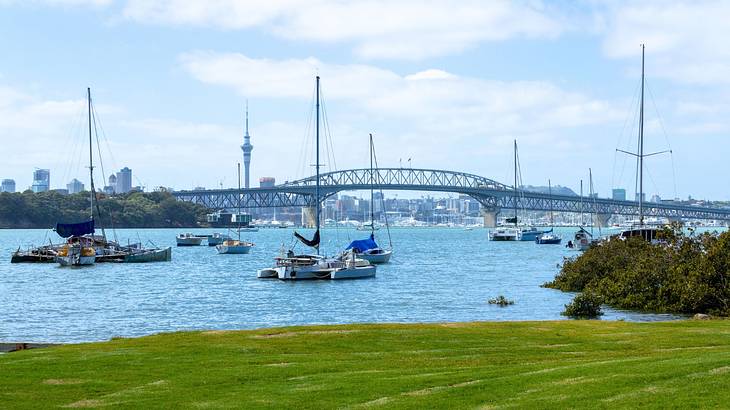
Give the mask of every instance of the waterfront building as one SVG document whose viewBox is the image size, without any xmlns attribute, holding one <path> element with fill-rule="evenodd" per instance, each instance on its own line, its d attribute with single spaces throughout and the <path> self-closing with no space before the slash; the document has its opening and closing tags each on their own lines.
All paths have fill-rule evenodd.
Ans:
<svg viewBox="0 0 730 410">
<path fill-rule="evenodd" d="M 660 196 L 656 194 L 651 197 L 650 202 L 655 203 L 662 203 L 662 200 Z"/>
<path fill-rule="evenodd" d="M 254 146 L 250 143 L 250 139 L 248 123 L 248 103 L 246 104 L 245 123 L 245 128 L 244 143 L 241 147 L 243 152 L 244 168 L 244 186 L 247 190 L 250 187 L 249 182 L 250 162 L 251 160 L 251 152 Z"/>
<path fill-rule="evenodd" d="M 111 195 L 115 193 L 116 191 L 117 179 L 116 175 L 113 173 L 109 176 L 108 181 L 108 185 L 104 186 L 103 190 L 105 194 Z"/>
<path fill-rule="evenodd" d="M 78 179 L 74 178 L 73 180 L 69 182 L 66 186 L 67 191 L 69 194 L 73 194 L 78 193 L 84 191 L 84 184 L 80 181 Z"/>
<path fill-rule="evenodd" d="M 273 177 L 261 177 L 259 180 L 260 187 L 263 188 L 271 188 L 275 186 L 276 185 L 275 178 Z"/>
<path fill-rule="evenodd" d="M 0 192 L 3 192 L 14 193 L 16 189 L 16 185 L 14 180 L 12 179 L 3 179 L 1 184 L 0 187 Z"/>
<path fill-rule="evenodd" d="M 115 193 L 126 193 L 132 191 L 132 170 L 127 167 L 123 167 L 116 175 L 116 182 Z"/>
<path fill-rule="evenodd" d="M 612 190 L 612 199 L 614 200 L 618 200 L 625 201 L 626 199 L 626 190 L 624 189 L 618 188 Z"/>
<path fill-rule="evenodd" d="M 31 188 L 33 192 L 46 192 L 50 190 L 50 169 L 36 169 L 33 173 L 33 183 Z"/>
</svg>

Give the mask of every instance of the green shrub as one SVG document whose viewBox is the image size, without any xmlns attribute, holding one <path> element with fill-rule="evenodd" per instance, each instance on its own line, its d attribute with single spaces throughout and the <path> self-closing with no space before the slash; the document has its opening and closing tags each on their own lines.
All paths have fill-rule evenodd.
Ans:
<svg viewBox="0 0 730 410">
<path fill-rule="evenodd" d="M 571 303 L 565 305 L 565 310 L 561 314 L 568 317 L 585 319 L 594 318 L 603 315 L 601 308 L 601 299 L 597 295 L 590 293 L 581 293 L 574 298 Z"/>
<path fill-rule="evenodd" d="M 624 240 L 612 240 L 590 248 L 576 259 L 566 259 L 560 271 L 553 281 L 542 286 L 572 292 L 587 292 L 596 295 L 605 304 L 627 309 L 661 312 L 686 313 L 707 313 L 723 316 L 730 316 L 730 231 L 719 234 L 704 233 L 696 235 L 692 232 L 687 235 L 676 225 L 659 233 L 662 243 L 652 244 L 637 237 Z"/>
</svg>

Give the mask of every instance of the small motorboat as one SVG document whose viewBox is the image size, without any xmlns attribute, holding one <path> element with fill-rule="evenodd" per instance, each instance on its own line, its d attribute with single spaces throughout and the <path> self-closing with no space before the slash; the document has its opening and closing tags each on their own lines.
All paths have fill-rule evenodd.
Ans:
<svg viewBox="0 0 730 410">
<path fill-rule="evenodd" d="M 197 236 L 191 233 L 185 233 L 176 235 L 176 240 L 177 246 L 200 246 L 205 238 L 207 237 L 203 236 Z"/>
<path fill-rule="evenodd" d="M 546 232 L 548 233 L 544 233 L 535 239 L 536 244 L 560 244 L 562 240 L 560 236 L 555 234 L 551 232 Z"/>
</svg>

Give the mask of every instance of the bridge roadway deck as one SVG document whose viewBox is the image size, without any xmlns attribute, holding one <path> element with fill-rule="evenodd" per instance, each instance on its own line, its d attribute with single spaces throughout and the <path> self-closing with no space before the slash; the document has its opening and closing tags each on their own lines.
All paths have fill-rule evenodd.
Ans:
<svg viewBox="0 0 730 410">
<path fill-rule="evenodd" d="M 484 208 L 495 211 L 515 208 L 538 211 L 577 212 L 595 213 L 605 215 L 638 216 L 638 203 L 633 201 L 621 201 L 610 199 L 560 195 L 549 195 L 543 193 L 515 190 L 510 186 L 476 175 L 459 172 L 439 170 L 403 168 L 381 168 L 376 170 L 364 169 L 353 169 L 322 174 L 320 178 L 320 195 L 323 199 L 342 191 L 369 190 L 372 185 L 379 190 L 399 190 L 449 192 L 469 195 L 481 203 Z M 178 200 L 200 204 L 212 209 L 233 209 L 237 207 L 239 199 L 241 208 L 315 206 L 316 178 L 311 177 L 267 188 L 195 190 L 172 192 Z M 648 203 L 644 204 L 644 215 L 674 219 L 703 219 L 730 220 L 730 209 L 695 206 L 671 203 Z"/>
</svg>

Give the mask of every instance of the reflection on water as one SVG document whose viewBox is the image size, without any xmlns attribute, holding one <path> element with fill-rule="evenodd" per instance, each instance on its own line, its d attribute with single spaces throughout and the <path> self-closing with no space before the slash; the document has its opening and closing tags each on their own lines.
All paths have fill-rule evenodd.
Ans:
<svg viewBox="0 0 730 410">
<path fill-rule="evenodd" d="M 10 253 L 18 247 L 56 240 L 55 233 L 39 230 L 0 230 L 0 255 L 4 258 L 0 286 L 0 341 L 49 342 L 69 342 L 103 340 L 116 336 L 138 336 L 157 332 L 194 329 L 239 329 L 304 324 L 324 324 L 366 322 L 431 322 L 454 321 L 551 320 L 566 319 L 559 314 L 574 295 L 540 287 L 557 273 L 562 259 L 576 254 L 561 245 L 538 245 L 528 242 L 489 242 L 486 229 L 405 228 L 392 230 L 395 249 L 391 264 L 379 266 L 376 278 L 351 281 L 286 282 L 256 279 L 256 270 L 270 265 L 281 247 L 292 244 L 292 229 L 266 229 L 243 235 L 257 244 L 250 255 L 220 255 L 211 247 L 174 248 L 177 230 L 117 230 L 119 242 L 136 242 L 143 238 L 161 246 L 173 246 L 173 262 L 148 264 L 102 264 L 81 268 L 61 268 L 53 264 L 9 264 Z M 323 235 L 323 245 L 329 255 L 367 233 L 341 229 L 327 229 Z M 678 316 L 639 313 L 606 309 L 603 319 L 639 321 L 670 320 Z M 499 295 L 515 300 L 515 304 L 504 308 L 488 304 L 486 300 Z M 561 229 L 565 241 L 574 230 Z M 213 233 L 212 229 L 199 229 L 192 232 Z M 385 246 L 385 231 L 380 236 Z"/>
</svg>

